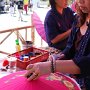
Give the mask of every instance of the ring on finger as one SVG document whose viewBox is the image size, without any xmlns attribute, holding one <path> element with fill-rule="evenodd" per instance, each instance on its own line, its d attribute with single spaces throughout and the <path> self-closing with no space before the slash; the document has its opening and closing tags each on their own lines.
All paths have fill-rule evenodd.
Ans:
<svg viewBox="0 0 90 90">
<path fill-rule="evenodd" d="M 33 74 L 34 76 L 38 76 L 39 75 L 34 72 Z"/>
</svg>

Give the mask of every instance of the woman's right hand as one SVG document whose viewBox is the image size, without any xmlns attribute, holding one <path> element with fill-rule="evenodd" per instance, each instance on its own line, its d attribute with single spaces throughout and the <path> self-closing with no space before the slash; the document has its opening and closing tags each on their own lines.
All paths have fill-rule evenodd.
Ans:
<svg viewBox="0 0 90 90">
<path fill-rule="evenodd" d="M 52 59 L 56 60 L 60 60 L 64 58 L 66 56 L 62 53 L 57 53 L 59 54 L 54 54 L 50 55 L 48 60 L 51 61 Z"/>
<path fill-rule="evenodd" d="M 25 76 L 29 81 L 32 80 L 34 80 L 38 78 L 43 75 L 51 73 L 51 62 L 49 61 L 45 62 L 41 62 L 33 64 L 29 64 L 26 69 L 27 69 Z M 29 77 L 28 78 L 28 76 L 29 76 Z"/>
</svg>

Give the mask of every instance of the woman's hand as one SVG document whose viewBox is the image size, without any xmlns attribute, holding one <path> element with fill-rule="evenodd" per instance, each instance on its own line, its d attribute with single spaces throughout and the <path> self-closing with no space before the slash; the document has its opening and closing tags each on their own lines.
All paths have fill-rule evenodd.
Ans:
<svg viewBox="0 0 90 90">
<path fill-rule="evenodd" d="M 60 53 L 58 54 L 54 54 L 50 55 L 48 60 L 51 61 L 52 59 L 56 60 L 60 60 L 64 58 L 66 56 L 64 54 Z"/>
<path fill-rule="evenodd" d="M 42 62 L 28 65 L 26 69 L 27 69 L 27 71 L 25 75 L 25 77 L 27 77 L 29 81 L 32 80 L 34 80 L 43 75 L 51 73 L 51 62 L 49 61 L 47 62 Z M 29 76 L 29 77 L 28 78 L 28 76 Z"/>
</svg>

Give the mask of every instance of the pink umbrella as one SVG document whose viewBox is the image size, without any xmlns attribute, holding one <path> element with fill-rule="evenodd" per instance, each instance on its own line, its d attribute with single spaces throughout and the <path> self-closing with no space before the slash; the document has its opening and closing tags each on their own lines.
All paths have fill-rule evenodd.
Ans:
<svg viewBox="0 0 90 90">
<path fill-rule="evenodd" d="M 15 73 L 14 73 L 6 76 L 0 79 L 0 90 L 80 90 L 80 89 L 77 83 L 73 80 L 67 76 L 66 76 L 62 74 L 54 74 L 42 76 L 38 79 L 37 80 L 29 81 L 23 76 L 26 71 L 20 71 Z"/>
<path fill-rule="evenodd" d="M 35 11 L 34 13 L 33 11 L 32 21 L 33 19 L 33 25 L 35 26 L 36 30 L 43 40 L 46 41 L 46 37 L 44 27 L 44 25 L 40 19 L 40 18 Z"/>
</svg>

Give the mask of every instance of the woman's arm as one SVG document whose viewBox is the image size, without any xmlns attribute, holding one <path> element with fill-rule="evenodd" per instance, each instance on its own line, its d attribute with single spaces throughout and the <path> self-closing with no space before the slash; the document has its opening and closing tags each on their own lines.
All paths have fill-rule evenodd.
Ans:
<svg viewBox="0 0 90 90">
<path fill-rule="evenodd" d="M 72 29 L 70 35 L 68 39 L 66 47 L 62 52 L 67 58 L 73 57 L 71 56 L 74 55 L 74 42 L 76 34 L 78 30 L 78 28 L 76 28 L 73 24 Z"/>
<path fill-rule="evenodd" d="M 26 77 L 31 74 L 32 74 L 28 79 L 28 80 L 32 80 L 36 79 L 41 76 L 46 74 L 50 74 L 52 70 L 52 65 L 51 61 L 47 61 L 49 62 L 44 62 L 32 64 L 28 65 L 27 69 L 27 73 L 25 74 L 25 78 Z M 57 72 L 66 73 L 75 74 L 79 74 L 80 73 L 80 69 L 79 68 L 73 61 L 74 60 L 63 60 L 65 61 L 61 60 L 57 60 L 55 66 L 56 67 L 55 71 Z"/>
<path fill-rule="evenodd" d="M 70 29 L 67 31 L 63 33 L 62 32 L 62 26 L 59 26 L 54 16 L 52 16 L 52 14 L 48 16 L 47 15 L 44 22 L 44 26 L 46 35 L 46 38 L 51 41 L 52 44 L 55 44 L 65 39 L 70 35 L 71 29 Z"/>
<path fill-rule="evenodd" d="M 80 68 L 72 61 L 74 60 L 57 60 L 56 63 L 56 72 L 66 73 L 75 74 L 80 74 Z"/>
<path fill-rule="evenodd" d="M 51 40 L 52 44 L 58 43 L 59 42 L 69 37 L 70 33 L 71 33 L 71 29 L 69 29 L 69 30 L 63 33 L 58 35 L 53 39 Z"/>
<path fill-rule="evenodd" d="M 90 76 L 90 69 L 89 71 L 90 65 L 90 54 L 87 56 L 83 56 L 79 58 L 75 58 L 74 60 L 75 64 L 79 67 L 82 75 L 85 76 Z"/>
</svg>

